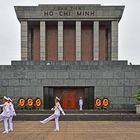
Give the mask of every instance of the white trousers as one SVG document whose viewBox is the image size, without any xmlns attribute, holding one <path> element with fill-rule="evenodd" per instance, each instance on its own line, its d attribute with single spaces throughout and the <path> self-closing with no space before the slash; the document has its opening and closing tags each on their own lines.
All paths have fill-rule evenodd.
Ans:
<svg viewBox="0 0 140 140">
<path fill-rule="evenodd" d="M 46 123 L 54 119 L 55 119 L 55 121 L 56 129 L 59 130 L 59 116 L 55 114 L 53 114 L 47 118 L 42 121 L 45 123 Z"/>
<path fill-rule="evenodd" d="M 9 121 L 9 129 L 13 131 L 13 124 L 12 119 L 13 121 L 13 116 L 10 116 Z"/>
<path fill-rule="evenodd" d="M 0 114 L 0 121 L 3 121 L 4 123 L 4 130 L 8 132 L 8 117 L 5 117 Z"/>
<path fill-rule="evenodd" d="M 80 110 L 83 110 L 82 106 L 83 108 L 83 104 L 78 105 L 80 106 Z"/>
<path fill-rule="evenodd" d="M 59 130 L 59 116 L 56 115 L 55 117 L 55 121 L 56 129 Z"/>
</svg>

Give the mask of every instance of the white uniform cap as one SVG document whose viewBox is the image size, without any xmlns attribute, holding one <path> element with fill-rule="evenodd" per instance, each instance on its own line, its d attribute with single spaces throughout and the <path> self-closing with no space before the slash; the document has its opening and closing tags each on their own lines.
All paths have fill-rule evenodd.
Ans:
<svg viewBox="0 0 140 140">
<path fill-rule="evenodd" d="M 11 103 L 12 101 L 12 100 L 9 96 L 8 99 Z"/>
<path fill-rule="evenodd" d="M 3 98 L 8 101 L 8 99 L 5 95 Z"/>
<path fill-rule="evenodd" d="M 56 98 L 59 102 L 60 100 L 61 99 L 56 96 L 55 100 Z"/>
</svg>

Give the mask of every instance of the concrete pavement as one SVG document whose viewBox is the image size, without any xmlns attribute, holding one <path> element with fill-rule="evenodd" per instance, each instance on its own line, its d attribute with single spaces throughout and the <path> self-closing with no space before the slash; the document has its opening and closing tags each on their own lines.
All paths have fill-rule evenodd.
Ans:
<svg viewBox="0 0 140 140">
<path fill-rule="evenodd" d="M 138 121 L 60 121 L 60 130 L 59 132 L 55 132 L 53 131 L 54 127 L 54 121 L 52 121 L 47 124 L 42 124 L 38 121 L 15 121 L 14 124 L 14 132 L 10 132 L 9 134 L 2 134 L 3 129 L 3 125 L 4 124 L 0 123 L 0 140 L 139 140 L 140 138 L 140 122 Z"/>
</svg>

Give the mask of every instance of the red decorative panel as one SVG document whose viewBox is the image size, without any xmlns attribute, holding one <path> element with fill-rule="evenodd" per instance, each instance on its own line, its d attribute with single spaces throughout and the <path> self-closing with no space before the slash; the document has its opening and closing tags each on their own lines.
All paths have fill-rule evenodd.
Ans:
<svg viewBox="0 0 140 140">
<path fill-rule="evenodd" d="M 39 26 L 35 26 L 33 29 L 33 44 L 32 53 L 32 57 L 34 61 L 39 61 L 40 59 L 40 30 Z"/>
<path fill-rule="evenodd" d="M 104 27 L 100 27 L 99 34 L 99 60 L 106 60 L 107 53 L 106 40 L 106 29 Z"/>
<path fill-rule="evenodd" d="M 49 22 L 47 23 L 46 24 L 46 60 L 58 60 L 57 55 L 57 51 L 58 53 L 57 48 L 57 33 L 58 35 L 57 27 L 57 23 L 55 22 Z"/>
<path fill-rule="evenodd" d="M 86 24 L 82 24 L 81 29 L 81 56 L 82 60 L 93 60 L 93 27 L 92 23 L 84 23 Z"/>
<path fill-rule="evenodd" d="M 76 90 L 66 90 L 61 94 L 63 94 L 62 99 L 62 104 L 63 108 L 68 109 L 75 109 L 77 107 L 76 98 Z"/>
<path fill-rule="evenodd" d="M 75 45 L 76 47 L 75 38 L 75 25 L 73 24 L 65 24 L 64 22 L 64 60 L 75 60 L 76 58 L 76 48 Z"/>
<path fill-rule="evenodd" d="M 61 104 L 64 109 L 74 109 L 79 108 L 79 106 L 78 102 L 80 97 L 83 97 L 84 99 L 84 88 L 73 88 L 67 87 L 63 88 L 59 87 L 60 88 L 55 88 L 54 91 L 54 97 L 57 96 L 61 98 Z"/>
</svg>

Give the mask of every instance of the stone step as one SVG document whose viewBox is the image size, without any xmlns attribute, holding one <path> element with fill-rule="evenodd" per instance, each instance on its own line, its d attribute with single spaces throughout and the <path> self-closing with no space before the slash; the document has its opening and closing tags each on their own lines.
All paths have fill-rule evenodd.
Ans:
<svg viewBox="0 0 140 140">
<path fill-rule="evenodd" d="M 61 115 L 60 120 L 61 121 L 140 121 L 140 115 L 135 114 L 135 112 L 104 112 L 86 111 L 65 111 L 66 115 L 65 116 Z M 14 117 L 14 120 L 19 121 L 23 120 L 24 121 L 38 121 L 42 120 L 46 118 L 52 114 L 54 113 L 51 111 L 40 111 L 36 112 L 28 111 L 18 111 L 16 117 Z"/>
<path fill-rule="evenodd" d="M 136 112 L 132 110 L 127 111 L 125 110 L 112 110 L 114 111 L 110 110 L 112 111 L 108 110 L 81 110 L 83 111 L 77 110 L 64 110 L 66 114 L 86 114 L 84 113 L 91 114 L 113 114 L 111 113 L 115 114 L 128 113 L 130 113 L 135 114 Z M 50 110 L 19 110 L 15 112 L 18 112 L 16 113 L 23 114 L 21 113 L 26 114 L 51 114 L 54 112 Z"/>
</svg>

